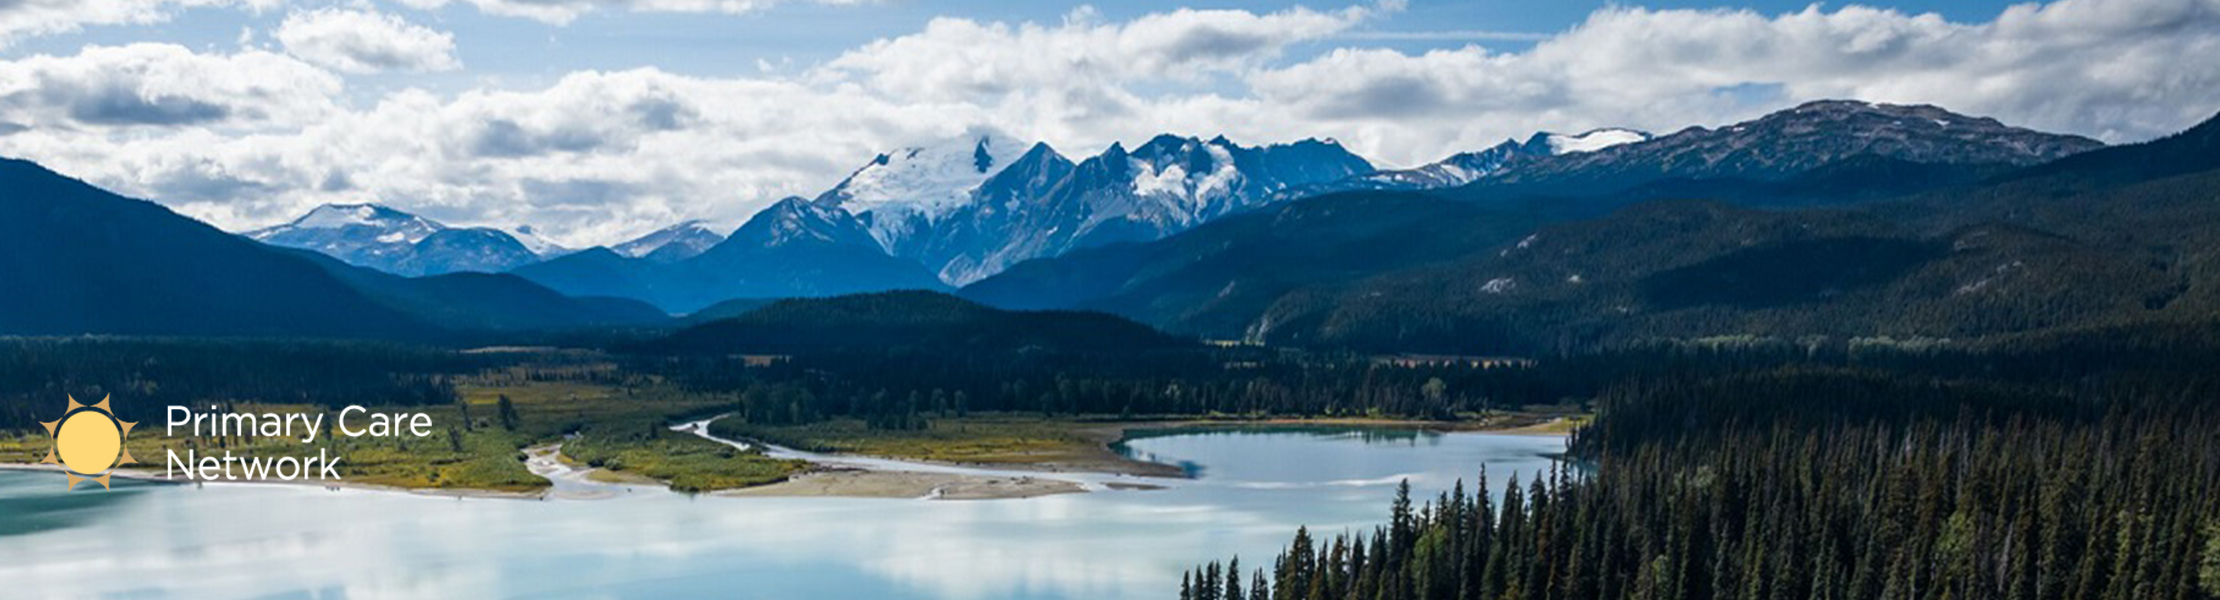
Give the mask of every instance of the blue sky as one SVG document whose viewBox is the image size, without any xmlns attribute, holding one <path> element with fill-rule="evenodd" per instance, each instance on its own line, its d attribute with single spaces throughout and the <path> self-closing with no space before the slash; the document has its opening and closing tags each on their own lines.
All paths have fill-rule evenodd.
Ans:
<svg viewBox="0 0 2220 600">
<path fill-rule="evenodd" d="M 276 224 L 325 202 L 381 202 L 460 225 L 534 226 L 567 245 L 609 244 L 681 219 L 702 218 L 729 227 L 784 195 L 815 195 L 881 151 L 944 142 L 987 129 L 1050 144 L 1074 160 L 1165 132 L 1257 144 L 1330 137 L 1384 166 L 1412 166 L 1533 133 L 1617 126 L 1659 131 L 1726 124 L 1819 98 L 1930 104 L 2019 125 L 2124 143 L 2183 129 L 2220 108 L 2220 61 L 2181 58 L 2220 55 L 2220 0 L 1880 1 L 1853 3 L 1533 0 L 1192 3 L 1157 0 L 1109 3 L 850 0 L 19 0 L 0 3 L 0 155 L 24 157 L 234 230 Z"/>
</svg>

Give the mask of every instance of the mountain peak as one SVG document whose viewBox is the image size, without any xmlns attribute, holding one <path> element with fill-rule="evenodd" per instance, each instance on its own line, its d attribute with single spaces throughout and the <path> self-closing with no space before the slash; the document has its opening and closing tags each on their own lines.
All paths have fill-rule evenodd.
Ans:
<svg viewBox="0 0 2220 600">
<path fill-rule="evenodd" d="M 308 238 L 350 238 L 333 242 L 343 246 L 414 244 L 435 233 L 448 228 L 443 224 L 379 204 L 367 203 L 322 205 L 288 223 L 246 233 L 247 238 L 281 245 L 314 249 L 338 256 L 348 251 L 330 252 L 332 243 L 315 241 Z"/>
<path fill-rule="evenodd" d="M 633 258 L 648 258 L 660 262 L 670 262 L 694 256 L 723 241 L 725 236 L 712 229 L 705 221 L 696 219 L 679 222 L 610 248 L 614 253 Z"/>
<path fill-rule="evenodd" d="M 897 221 L 886 217 L 915 215 L 930 220 L 968 202 L 973 192 L 989 177 L 1018 159 L 1032 146 L 997 131 L 978 128 L 961 136 L 929 145 L 904 148 L 881 155 L 817 198 L 818 203 L 842 208 L 854 214 L 882 213 L 874 222 Z"/>
<path fill-rule="evenodd" d="M 306 228 L 337 228 L 351 226 L 378 226 L 382 223 L 395 223 L 406 227 L 411 220 L 426 226 L 422 235 L 414 236 L 418 238 L 445 227 L 432 221 L 381 204 L 371 203 L 333 203 L 319 206 L 290 223 L 291 227 Z"/>
<path fill-rule="evenodd" d="M 845 244 L 878 246 L 874 237 L 851 212 L 837 205 L 808 200 L 797 196 L 789 196 L 760 211 L 716 248 L 739 245 L 754 248 L 778 247 L 798 242 L 820 242 L 840 245 Z"/>
</svg>

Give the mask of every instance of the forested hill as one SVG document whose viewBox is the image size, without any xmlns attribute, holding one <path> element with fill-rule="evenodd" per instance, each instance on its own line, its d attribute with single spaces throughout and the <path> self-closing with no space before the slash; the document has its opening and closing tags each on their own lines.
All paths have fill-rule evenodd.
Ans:
<svg viewBox="0 0 2220 600">
<path fill-rule="evenodd" d="M 651 353 L 696 354 L 862 352 L 877 354 L 930 353 L 1001 354 L 1040 350 L 1073 353 L 1102 353 L 1187 347 L 1190 343 L 1109 314 L 1066 311 L 1007 311 L 988 307 L 937 292 L 900 291 L 821 298 L 781 300 L 732 318 L 694 326 L 631 349 Z"/>
<path fill-rule="evenodd" d="M 1022 309 L 1073 308 L 1111 312 L 1179 332 L 1197 332 L 1225 338 L 1236 337 L 1266 306 L 1292 291 L 1477 252 L 1531 229 L 1537 221 L 1523 214 L 1492 210 L 1477 204 L 1449 202 L 1424 192 L 1361 191 L 1332 194 L 1216 220 L 1183 234 L 1148 244 L 1127 244 L 1077 250 L 1055 259 L 1022 262 L 1002 274 L 962 289 L 961 296 L 995 306 Z"/>
<path fill-rule="evenodd" d="M 1288 294 L 1257 316 L 1248 333 L 1276 343 L 1410 350 L 1543 352 L 1639 343 L 1646 340 L 1741 336 L 1792 339 L 1805 336 L 1963 339 L 2116 323 L 2220 319 L 2220 202 L 2219 145 L 2210 122 L 2189 132 L 2144 144 L 2103 149 L 2014 173 L 1980 185 L 1924 194 L 1866 207 L 1764 211 L 1709 202 L 1672 201 L 1641 204 L 1600 219 L 1552 225 L 1460 258 Z"/>
<path fill-rule="evenodd" d="M 412 279 L 372 272 L 304 251 L 268 246 L 224 232 L 150 202 L 122 197 L 25 161 L 0 159 L 0 335 L 77 335 L 82 334 L 305 337 L 435 341 L 473 339 L 526 329 L 555 329 L 655 323 L 668 318 L 651 307 L 629 300 L 570 298 L 510 275 L 460 274 Z"/>
<path fill-rule="evenodd" d="M 372 300 L 304 259 L 234 236 L 147 202 L 120 197 L 22 160 L 0 159 L 0 333 L 37 335 L 99 333 L 140 334 L 414 337 L 432 332 L 430 324 Z"/>
<path fill-rule="evenodd" d="M 1908 146 L 1859 146 L 1897 139 L 1860 125 L 1829 125 L 1831 133 L 1799 142 L 1751 138 L 1729 130 L 1630 145 L 1576 161 L 1649 174 L 1586 194 L 1533 187 L 1585 172 L 1565 165 L 1550 176 L 1435 193 L 1367 192 L 1312 198 L 1229 218 L 1162 241 L 1089 250 L 1020 265 L 961 291 L 996 306 L 1072 307 L 1109 311 L 1180 333 L 1302 347 L 1473 354 L 1579 351 L 1656 341 L 1732 337 L 1869 337 L 1970 339 L 2121 322 L 2215 318 L 2220 312 L 2220 273 L 2213 268 L 2214 230 L 2220 126 L 2209 122 L 2180 134 L 2142 144 L 2090 150 L 2087 141 L 2029 137 L 2046 150 L 1992 161 L 1938 157 L 1923 149 L 1993 150 L 1992 145 L 1954 145 L 1941 129 Z M 1744 168 L 1668 168 L 1691 156 L 1717 158 L 1711 150 L 1777 142 L 1779 151 L 1817 153 Z M 1819 113 L 1865 114 L 1821 105 Z M 2025 132 L 1999 131 L 2002 137 L 2020 141 Z"/>
</svg>

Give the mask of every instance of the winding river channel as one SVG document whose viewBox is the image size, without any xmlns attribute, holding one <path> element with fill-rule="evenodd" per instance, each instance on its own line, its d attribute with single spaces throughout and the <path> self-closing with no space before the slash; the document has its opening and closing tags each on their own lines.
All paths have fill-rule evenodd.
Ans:
<svg viewBox="0 0 2220 600">
<path fill-rule="evenodd" d="M 570 494 L 547 500 L 471 499 L 292 485 L 214 485 L 202 487 L 123 482 L 112 492 L 64 492 L 57 473 L 0 472 L 0 596 L 48 598 L 552 598 L 659 598 L 672 596 L 783 599 L 1154 599 L 1175 597 L 1182 570 L 1198 562 L 1238 555 L 1250 566 L 1266 564 L 1299 525 L 1323 532 L 1367 529 L 1382 522 L 1396 482 L 1407 479 L 1422 499 L 1487 470 L 1497 493 L 1512 473 L 1530 479 L 1564 443 L 1556 437 L 1337 430 L 1250 430 L 1141 435 L 1118 445 L 1132 457 L 1182 466 L 1192 479 L 1144 481 L 1163 489 L 1135 490 L 1108 485 L 1136 478 L 1095 474 L 1018 472 L 803 453 L 773 447 L 766 452 L 860 469 L 951 470 L 969 475 L 1056 478 L 1079 483 L 1093 493 L 1002 500 L 942 501 L 903 499 L 695 497 L 653 487 L 601 484 L 549 459 L 531 466 Z"/>
</svg>

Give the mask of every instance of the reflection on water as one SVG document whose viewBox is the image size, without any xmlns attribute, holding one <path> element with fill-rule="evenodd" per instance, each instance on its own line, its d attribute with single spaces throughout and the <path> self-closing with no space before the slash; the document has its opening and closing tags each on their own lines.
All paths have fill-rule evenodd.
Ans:
<svg viewBox="0 0 2220 600">
<path fill-rule="evenodd" d="M 1498 490 L 1508 475 L 1546 469 L 1544 454 L 1562 450 L 1557 438 L 1456 434 L 1379 435 L 1340 431 L 1280 431 L 1265 433 L 1194 433 L 1129 440 L 1122 451 L 1198 467 L 1201 478 L 1158 491 L 1127 491 L 981 502 L 845 499 L 699 498 L 648 490 L 600 501 L 462 500 L 293 486 L 139 486 L 122 493 L 62 492 L 58 474 L 0 472 L 0 577 L 9 597 L 445 597 L 1008 598 L 1160 599 L 1175 596 L 1181 570 L 1196 562 L 1239 554 L 1261 563 L 1285 543 L 1297 524 L 1328 532 L 1368 528 L 1382 521 L 1395 481 L 1408 478 L 1423 499 L 1487 467 Z"/>
<path fill-rule="evenodd" d="M 102 515 L 104 511 L 141 493 L 151 484 L 127 480 L 113 480 L 113 491 L 106 493 L 56 494 L 54 484 L 63 477 L 58 473 L 48 477 L 30 476 L 24 477 L 0 476 L 0 538 L 78 526 Z M 79 485 L 99 486 L 91 481 Z"/>
<path fill-rule="evenodd" d="M 1437 445 L 1443 433 L 1411 428 L 1356 428 L 1297 425 L 1268 427 L 1190 427 L 1128 430 L 1126 439 L 1112 445 L 1112 449 L 1128 458 L 1177 466 L 1190 478 L 1203 478 L 1203 464 L 1192 459 L 1199 457 L 1210 458 L 1223 465 L 1238 465 L 1257 455 L 1250 452 L 1269 452 L 1284 449 L 1276 440 L 1300 436 L 1337 440 L 1351 440 L 1366 444 Z"/>
</svg>

